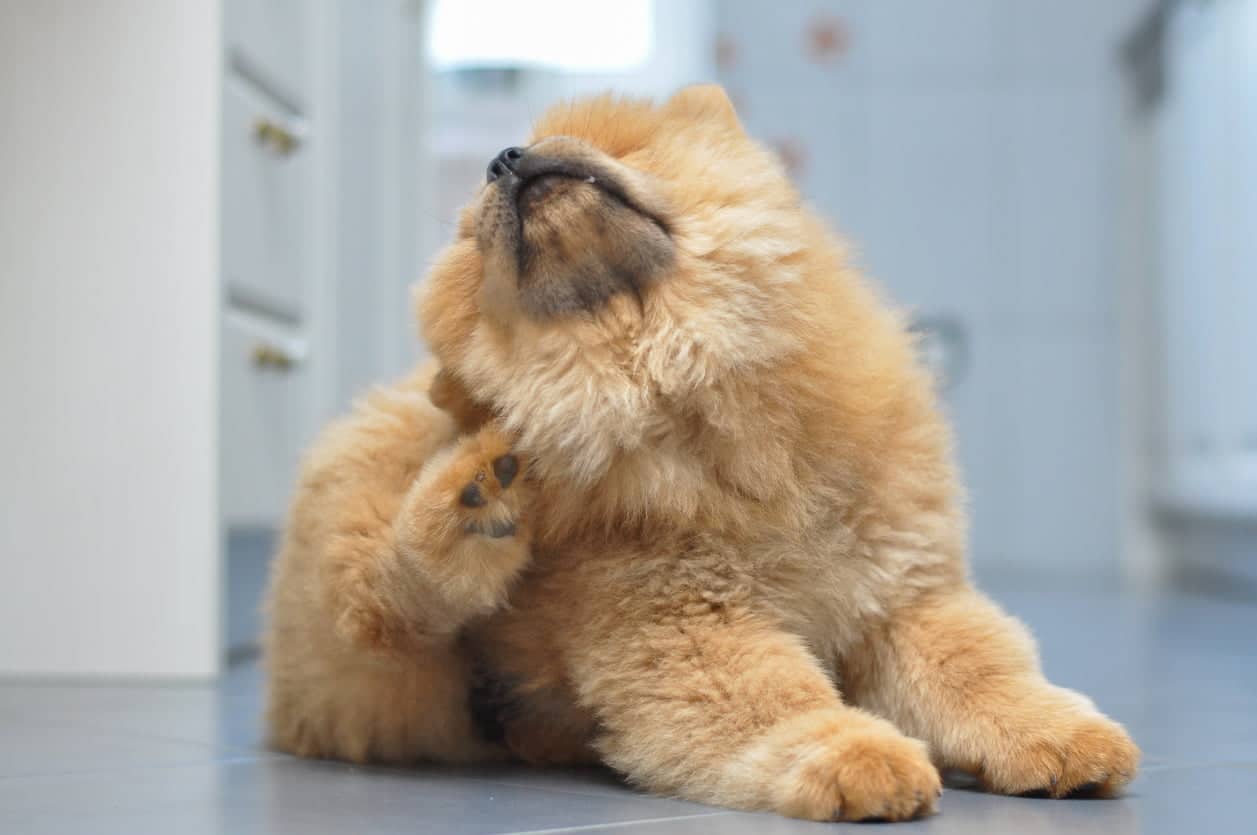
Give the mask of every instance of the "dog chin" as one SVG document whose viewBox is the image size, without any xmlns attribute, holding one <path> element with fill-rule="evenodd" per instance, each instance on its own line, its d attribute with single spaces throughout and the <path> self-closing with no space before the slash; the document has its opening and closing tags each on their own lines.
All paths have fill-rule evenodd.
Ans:
<svg viewBox="0 0 1257 835">
<path fill-rule="evenodd" d="M 622 180 L 610 164 L 591 157 L 588 151 L 562 147 L 574 157 L 521 151 L 485 190 L 479 210 L 477 241 L 485 262 L 485 295 L 491 314 L 505 315 L 512 307 L 537 320 L 599 312 L 616 296 L 627 295 L 642 304 L 644 292 L 670 268 L 675 254 L 672 240 L 659 216 L 649 208 L 641 187 Z"/>
</svg>

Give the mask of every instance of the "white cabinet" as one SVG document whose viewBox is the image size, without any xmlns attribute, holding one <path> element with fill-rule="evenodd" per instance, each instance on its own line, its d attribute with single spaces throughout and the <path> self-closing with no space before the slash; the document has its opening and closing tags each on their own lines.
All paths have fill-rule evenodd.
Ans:
<svg viewBox="0 0 1257 835">
<path fill-rule="evenodd" d="M 1257 520 L 1257 338 L 1250 319 L 1257 300 L 1257 238 L 1253 233 L 1257 219 L 1257 63 L 1252 46 L 1257 35 L 1257 0 L 1210 4 L 1178 4 L 1171 18 L 1166 45 L 1167 96 L 1160 117 L 1162 143 L 1160 240 L 1164 288 L 1162 318 L 1165 342 L 1167 468 L 1160 492 L 1165 503 L 1181 513 Z"/>
<path fill-rule="evenodd" d="M 225 54 L 223 63 L 221 141 L 221 276 L 223 301 L 220 354 L 220 513 L 226 536 L 228 574 L 234 573 L 231 545 L 244 530 L 254 539 L 277 526 L 291 493 L 301 449 L 310 440 L 317 410 L 315 396 L 317 376 L 327 370 L 335 340 L 326 338 L 327 316 L 318 317 L 319 289 L 336 278 L 313 243 L 334 223 L 322 210 L 328 203 L 320 188 L 332 163 L 318 140 L 322 116 L 333 107 L 333 54 L 318 43 L 316 18 L 337 13 L 337 5 L 319 2 L 230 0 L 224 7 Z"/>
<path fill-rule="evenodd" d="M 301 322 L 310 310 L 311 270 L 308 260 L 314 220 L 315 156 L 311 147 L 311 127 L 305 116 L 288 110 L 245 79 L 229 71 L 224 83 L 222 125 L 223 180 L 222 185 L 222 271 L 229 301 L 290 322 Z"/>
<path fill-rule="evenodd" d="M 291 329 L 229 306 L 223 316 L 221 354 L 221 418 L 220 513 L 227 528 L 272 528 L 284 513 L 305 441 L 312 422 L 309 392 L 311 377 L 309 350 L 306 339 Z"/>
<path fill-rule="evenodd" d="M 334 250 L 317 244 L 334 236 L 335 216 L 328 213 L 335 182 L 328 174 L 335 164 L 321 135 L 334 129 L 327 116 L 337 108 L 336 52 L 318 39 L 350 5 L 319 0 L 228 0 L 225 4 L 221 132 L 221 293 L 219 393 L 219 513 L 225 577 L 222 640 L 229 653 L 253 645 L 260 627 L 257 614 L 280 524 L 291 496 L 303 448 L 310 442 L 319 412 L 319 378 L 335 372 L 334 312 L 320 307 L 320 300 L 334 297 L 335 271 L 329 267 Z"/>
<path fill-rule="evenodd" d="M 1170 2 L 1149 13 L 1130 54 L 1141 106 L 1128 120 L 1129 147 L 1138 152 L 1128 198 L 1127 381 L 1132 443 L 1127 454 L 1132 497 L 1131 552 L 1149 579 L 1186 580 L 1192 585 L 1219 589 L 1257 584 L 1257 369 L 1257 332 L 1251 321 L 1257 302 L 1257 55 L 1257 0 L 1229 0 L 1209 3 Z M 1155 512 L 1144 515 L 1145 494 Z"/>
<path fill-rule="evenodd" d="M 226 576 L 224 643 L 236 650 L 256 640 L 256 614 L 276 533 L 291 498 L 301 456 L 321 423 L 347 408 L 351 397 L 367 385 L 398 373 L 409 357 L 397 349 L 412 331 L 405 315 L 407 287 L 419 266 L 418 228 L 408 228 L 418 196 L 421 137 L 418 119 L 423 69 L 420 59 L 422 5 L 408 0 L 227 0 L 224 5 L 221 135 L 221 343 L 219 351 L 219 505 Z"/>
<path fill-rule="evenodd" d="M 227 0 L 224 4 L 224 33 L 227 62 L 232 71 L 249 79 L 294 110 L 307 109 L 317 94 L 316 67 L 318 61 L 316 37 L 319 16 L 327 10 L 328 4 L 315 0 Z"/>
<path fill-rule="evenodd" d="M 319 288 L 335 276 L 326 270 L 313 243 L 331 221 L 323 216 L 320 172 L 331 165 L 317 138 L 333 91 L 322 81 L 330 75 L 332 55 L 317 42 L 317 18 L 337 12 L 333 4 L 300 0 L 231 0 L 225 3 L 221 139 L 221 273 L 223 302 L 220 355 L 220 513 L 225 532 L 228 578 L 243 571 L 232 545 L 244 530 L 252 541 L 276 527 L 291 493 L 301 449 L 308 442 L 316 411 L 314 383 L 328 361 L 333 342 L 318 331 L 326 322 L 316 318 Z"/>
</svg>

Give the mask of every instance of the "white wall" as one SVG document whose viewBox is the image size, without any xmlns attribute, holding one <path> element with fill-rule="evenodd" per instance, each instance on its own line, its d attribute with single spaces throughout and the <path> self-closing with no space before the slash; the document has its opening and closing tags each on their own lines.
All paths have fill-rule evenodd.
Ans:
<svg viewBox="0 0 1257 835">
<path fill-rule="evenodd" d="M 217 4 L 190 0 L 95 2 L 30 0 L 0 4 L 0 292 L 0 673 L 204 676 L 216 671 L 218 651 L 218 556 L 215 472 L 217 269 L 218 96 L 221 53 Z"/>
</svg>

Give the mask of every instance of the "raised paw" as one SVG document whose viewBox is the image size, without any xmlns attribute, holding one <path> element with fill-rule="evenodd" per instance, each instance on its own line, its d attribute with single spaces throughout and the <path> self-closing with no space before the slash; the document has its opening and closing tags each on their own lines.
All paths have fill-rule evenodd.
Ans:
<svg viewBox="0 0 1257 835">
<path fill-rule="evenodd" d="M 504 494 L 512 485 L 519 473 L 520 465 L 518 457 L 510 452 L 495 457 L 487 466 L 479 467 L 472 479 L 459 492 L 459 504 L 469 511 L 482 511 L 481 515 L 468 518 L 464 525 L 465 532 L 496 538 L 515 535 L 517 528 L 517 519 L 515 514 L 503 499 Z M 492 502 L 498 502 L 497 512 L 489 508 Z"/>
<path fill-rule="evenodd" d="M 1013 740 L 988 753 L 980 769 L 979 779 L 986 789 L 997 793 L 1061 798 L 1071 796 L 1112 796 L 1118 794 L 1134 777 L 1141 753 L 1121 726 L 1101 715 L 1089 715 L 1064 723 L 1046 723 L 1039 733 Z"/>
<path fill-rule="evenodd" d="M 399 519 L 398 532 L 399 553 L 417 565 L 425 578 L 457 609 L 471 613 L 489 611 L 505 602 L 510 585 L 529 559 L 529 517 L 531 490 L 524 461 L 511 451 L 509 439 L 492 427 L 483 428 L 430 460 L 412 486 Z"/>
</svg>

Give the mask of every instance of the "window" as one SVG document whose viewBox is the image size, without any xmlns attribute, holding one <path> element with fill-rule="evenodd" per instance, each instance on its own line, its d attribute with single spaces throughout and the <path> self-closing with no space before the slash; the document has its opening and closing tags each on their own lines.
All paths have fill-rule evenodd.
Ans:
<svg viewBox="0 0 1257 835">
<path fill-rule="evenodd" d="M 649 59 L 652 46 L 652 0 L 620 0 L 604 3 L 578 0 L 438 0 L 433 5 L 428 42 L 429 57 L 436 69 L 536 67 L 575 73 L 601 73 L 624 72 L 638 68 Z"/>
</svg>

